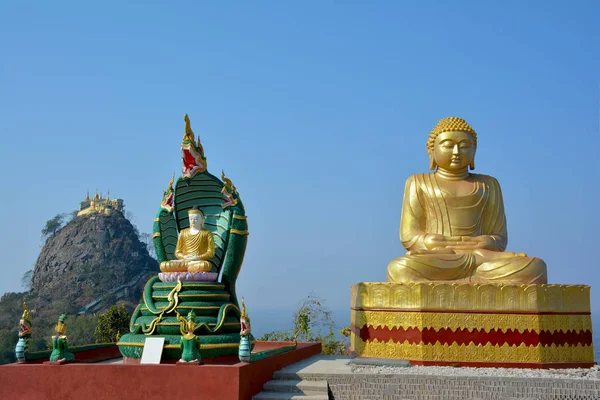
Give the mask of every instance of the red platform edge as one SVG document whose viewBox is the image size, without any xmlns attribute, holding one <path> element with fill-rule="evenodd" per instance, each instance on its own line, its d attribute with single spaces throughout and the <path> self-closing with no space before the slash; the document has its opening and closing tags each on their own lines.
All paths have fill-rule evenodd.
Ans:
<svg viewBox="0 0 600 400">
<path fill-rule="evenodd" d="M 302 360 L 321 353 L 321 343 L 298 343 L 297 348 L 253 363 L 233 362 L 226 364 L 206 364 L 199 366 L 182 368 L 174 364 L 145 365 L 109 364 L 94 364 L 83 361 L 84 351 L 81 355 L 81 361 L 62 365 L 46 365 L 39 363 L 10 364 L 0 367 L 0 399 L 85 399 L 104 400 L 121 398 L 130 400 L 139 399 L 147 400 L 169 398 L 228 399 L 251 399 L 253 395 L 261 392 L 264 384 L 271 379 L 275 371 Z M 287 346 L 293 343 L 281 342 L 257 342 L 256 350 L 272 348 L 276 346 Z"/>
</svg>

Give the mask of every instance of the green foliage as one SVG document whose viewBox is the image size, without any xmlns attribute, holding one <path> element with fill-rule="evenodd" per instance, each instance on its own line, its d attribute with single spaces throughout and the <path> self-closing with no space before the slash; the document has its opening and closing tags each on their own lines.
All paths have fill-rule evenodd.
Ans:
<svg viewBox="0 0 600 400">
<path fill-rule="evenodd" d="M 330 355 L 345 355 L 348 351 L 348 337 L 351 335 L 349 326 L 337 332 L 345 338 L 341 340 L 337 340 L 335 332 L 335 324 L 331 315 L 331 311 L 327 309 L 322 300 L 311 294 L 303 301 L 294 315 L 294 328 L 290 331 L 273 331 L 262 336 L 259 340 L 263 341 L 314 342 L 318 342 L 322 344 L 322 353 Z"/>
<path fill-rule="evenodd" d="M 15 349 L 18 339 L 18 330 L 19 320 L 23 312 L 23 303 L 26 293 L 16 293 L 11 292 L 3 294 L 0 298 L 0 364 L 16 362 Z"/>
<path fill-rule="evenodd" d="M 70 316 L 66 319 L 65 323 L 67 327 L 66 331 L 69 346 L 79 346 L 87 344 L 94 343 L 95 329 L 96 329 L 99 318 L 93 315 L 80 315 L 76 316 Z"/>
<path fill-rule="evenodd" d="M 98 315 L 98 323 L 95 330 L 94 335 L 97 343 L 107 343 L 116 342 L 119 336 L 125 333 L 129 332 L 129 323 L 130 317 L 124 305 L 112 305 L 105 313 Z"/>
<path fill-rule="evenodd" d="M 47 236 L 54 235 L 62 226 L 64 221 L 67 216 L 66 214 L 57 214 L 56 216 L 47 221 L 45 226 L 41 231 L 43 239 L 49 237 Z"/>
<path fill-rule="evenodd" d="M 15 349 L 18 339 L 18 329 L 14 328 L 9 330 L 0 330 L 0 364 L 12 363 L 16 361 Z"/>
</svg>

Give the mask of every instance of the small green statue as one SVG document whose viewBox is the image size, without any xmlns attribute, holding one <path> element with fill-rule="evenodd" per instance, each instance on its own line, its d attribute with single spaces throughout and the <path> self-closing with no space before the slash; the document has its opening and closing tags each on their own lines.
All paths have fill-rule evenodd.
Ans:
<svg viewBox="0 0 600 400">
<path fill-rule="evenodd" d="M 66 314 L 61 314 L 58 320 L 58 322 L 55 328 L 56 335 L 52 336 L 52 346 L 53 350 L 50 356 L 50 362 L 62 362 L 74 360 L 74 354 L 69 352 L 68 351 L 68 345 L 67 341 L 68 339 L 65 334 L 66 328 L 64 321 L 66 317 Z"/>
<path fill-rule="evenodd" d="M 193 310 L 190 310 L 187 316 L 187 320 L 180 317 L 181 325 L 181 330 L 182 336 L 180 342 L 180 347 L 182 354 L 179 362 L 192 363 L 201 363 L 200 346 L 200 338 L 193 333 L 196 326 L 195 320 L 196 316 Z M 185 327 L 185 333 L 183 332 Z"/>
</svg>

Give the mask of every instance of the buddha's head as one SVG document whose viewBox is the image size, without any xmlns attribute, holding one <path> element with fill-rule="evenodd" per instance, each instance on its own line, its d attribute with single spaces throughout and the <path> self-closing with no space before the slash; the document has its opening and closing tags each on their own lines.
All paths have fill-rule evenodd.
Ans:
<svg viewBox="0 0 600 400">
<path fill-rule="evenodd" d="M 189 219 L 190 227 L 198 230 L 202 229 L 202 228 L 204 221 L 204 216 L 203 212 L 199 209 L 195 207 L 188 211 L 188 215 Z"/>
<path fill-rule="evenodd" d="M 430 169 L 435 170 L 438 166 L 449 171 L 460 171 L 467 168 L 474 169 L 474 162 L 477 145 L 477 135 L 473 128 L 462 118 L 454 117 L 442 118 L 428 136 L 427 149 L 430 160 Z"/>
</svg>

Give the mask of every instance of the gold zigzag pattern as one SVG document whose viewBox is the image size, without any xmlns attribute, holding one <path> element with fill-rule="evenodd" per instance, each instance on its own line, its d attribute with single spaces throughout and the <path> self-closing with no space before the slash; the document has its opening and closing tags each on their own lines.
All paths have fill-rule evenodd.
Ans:
<svg viewBox="0 0 600 400">
<path fill-rule="evenodd" d="M 452 329 L 453 331 L 466 328 L 471 329 L 476 328 L 488 332 L 493 329 L 497 331 L 501 330 L 505 332 L 509 329 L 522 333 L 526 330 L 538 332 L 545 331 L 553 332 L 562 330 L 564 332 L 571 330 L 576 332 L 592 330 L 592 324 L 590 315 L 556 314 L 537 315 L 533 314 L 487 314 L 465 313 L 437 313 L 366 311 L 351 310 L 351 324 L 359 328 L 366 326 L 375 328 L 382 327 L 407 329 L 412 327 L 421 329 L 430 328 L 437 330 L 444 329 Z"/>
<path fill-rule="evenodd" d="M 466 345 L 450 344 L 411 344 L 407 341 L 400 343 L 380 341 L 377 340 L 366 342 L 357 337 L 353 337 L 352 348 L 359 354 L 364 357 L 403 359 L 418 361 L 469 362 L 489 362 L 508 363 L 512 362 L 535 363 L 549 363 L 594 362 L 593 346 L 584 346 L 580 344 L 573 346 L 540 345 L 536 346 L 529 346 L 522 344 L 518 346 L 505 344 L 501 346 L 489 344 L 481 345 L 470 344 Z"/>
</svg>

